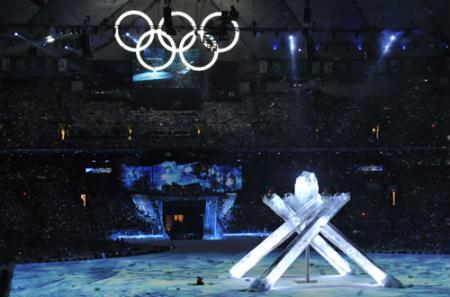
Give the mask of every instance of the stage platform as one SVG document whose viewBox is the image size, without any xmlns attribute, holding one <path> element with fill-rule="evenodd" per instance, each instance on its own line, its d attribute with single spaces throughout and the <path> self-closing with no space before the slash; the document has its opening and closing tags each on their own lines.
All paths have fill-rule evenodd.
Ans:
<svg viewBox="0 0 450 297">
<path fill-rule="evenodd" d="M 262 261 L 242 279 L 233 279 L 228 274 L 229 268 L 262 239 L 256 238 L 241 238 L 216 241 L 173 241 L 174 250 L 166 252 L 141 256 L 72 262 L 63 262 L 17 265 L 13 282 L 11 297 L 46 296 L 106 296 L 110 297 L 129 296 L 137 297 L 150 296 L 154 297 L 181 296 L 260 296 L 260 293 L 246 291 L 254 278 L 262 273 L 281 252 L 278 250 Z M 370 277 L 358 270 L 355 275 L 340 277 L 318 254 L 312 253 L 311 265 L 312 283 L 305 284 L 305 270 L 303 256 L 288 270 L 286 274 L 276 285 L 272 291 L 265 292 L 263 296 L 312 296 L 316 297 L 325 296 L 387 296 L 431 296 L 446 297 L 450 296 L 450 285 L 448 281 L 450 270 L 450 255 L 412 254 L 369 254 L 379 265 L 402 281 L 406 288 L 402 289 L 389 289 L 377 287 Z M 202 277 L 205 285 L 201 286 L 194 285 L 198 276 Z M 156 244 L 167 244 L 167 241 L 160 241 Z"/>
</svg>

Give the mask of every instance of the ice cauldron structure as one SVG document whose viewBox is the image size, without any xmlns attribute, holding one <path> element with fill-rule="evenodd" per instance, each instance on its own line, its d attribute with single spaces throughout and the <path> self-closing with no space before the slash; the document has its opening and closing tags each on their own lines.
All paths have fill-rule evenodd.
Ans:
<svg viewBox="0 0 450 297">
<path fill-rule="evenodd" d="M 304 172 L 296 179 L 295 190 L 295 195 L 287 194 L 283 199 L 275 194 L 263 197 L 263 202 L 285 221 L 282 225 L 230 269 L 230 274 L 234 277 L 241 277 L 267 255 L 285 241 L 296 231 L 297 235 L 295 238 L 268 269 L 257 279 L 251 284 L 251 290 L 258 291 L 269 291 L 277 281 L 309 245 L 343 276 L 352 272 L 350 265 L 328 242 L 332 243 L 336 248 L 340 250 L 369 275 L 382 287 L 401 288 L 403 284 L 394 277 L 386 273 L 379 268 L 361 251 L 347 239 L 329 222 L 336 214 L 350 199 L 350 195 L 346 193 L 332 196 L 321 196 L 319 192 L 318 183 L 314 173 Z"/>
</svg>

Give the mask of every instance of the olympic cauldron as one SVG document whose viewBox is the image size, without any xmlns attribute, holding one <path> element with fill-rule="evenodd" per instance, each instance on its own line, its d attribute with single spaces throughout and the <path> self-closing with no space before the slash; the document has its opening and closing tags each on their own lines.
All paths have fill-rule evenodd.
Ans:
<svg viewBox="0 0 450 297">
<path fill-rule="evenodd" d="M 296 179 L 295 194 L 287 194 L 283 199 L 275 194 L 263 197 L 263 202 L 285 221 L 282 225 L 230 269 L 230 274 L 234 277 L 241 277 L 268 254 L 285 241 L 293 234 L 298 233 L 295 238 L 265 272 L 253 282 L 250 289 L 256 291 L 269 291 L 279 279 L 309 245 L 314 249 L 342 276 L 352 272 L 350 265 L 328 242 L 332 244 L 373 278 L 379 286 L 398 288 L 402 287 L 401 282 L 394 277 L 386 273 L 374 264 L 371 260 L 340 233 L 330 222 L 335 215 L 350 199 L 350 195 L 346 193 L 330 196 L 323 196 L 319 194 L 318 182 L 314 173 L 304 172 Z"/>
</svg>

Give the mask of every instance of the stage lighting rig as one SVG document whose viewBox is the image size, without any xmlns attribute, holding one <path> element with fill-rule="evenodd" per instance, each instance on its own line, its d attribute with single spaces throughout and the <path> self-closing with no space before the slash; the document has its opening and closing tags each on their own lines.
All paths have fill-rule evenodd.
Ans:
<svg viewBox="0 0 450 297">
<path fill-rule="evenodd" d="M 214 36 L 214 39 L 219 42 L 229 40 L 227 25 L 231 24 L 231 20 L 229 16 L 229 12 L 227 11 L 221 11 L 221 15 L 219 19 L 219 22 L 215 22 L 210 26 L 206 26 L 205 29 L 206 33 L 210 36 Z"/>
<path fill-rule="evenodd" d="M 257 34 L 257 23 L 256 21 L 252 21 L 252 31 L 255 38 Z"/>
<path fill-rule="evenodd" d="M 176 31 L 173 25 L 172 14 L 172 10 L 170 6 L 167 6 L 163 8 L 164 27 L 164 28 L 167 34 L 171 35 L 172 36 L 176 35 Z"/>
<path fill-rule="evenodd" d="M 236 8 L 235 6 L 231 6 L 229 11 L 225 10 L 221 12 L 221 22 L 219 26 L 218 27 L 211 30 L 211 34 L 215 36 L 218 41 L 224 41 L 229 40 L 227 26 L 231 24 L 232 21 L 237 21 L 239 18 L 239 13 Z"/>
<path fill-rule="evenodd" d="M 303 16 L 303 35 L 308 36 L 310 32 L 312 21 L 311 5 L 309 0 L 306 0 L 305 2 L 305 6 Z"/>
<path fill-rule="evenodd" d="M 235 6 L 231 6 L 230 9 L 229 16 L 230 20 L 235 20 L 236 22 L 239 18 L 239 13 L 236 8 Z"/>
</svg>

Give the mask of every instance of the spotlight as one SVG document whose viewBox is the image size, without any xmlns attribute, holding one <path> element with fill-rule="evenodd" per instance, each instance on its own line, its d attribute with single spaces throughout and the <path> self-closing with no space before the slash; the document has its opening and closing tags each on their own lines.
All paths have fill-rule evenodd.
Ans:
<svg viewBox="0 0 450 297">
<path fill-rule="evenodd" d="M 65 45 L 64 48 L 65 50 L 69 50 L 69 46 L 67 45 Z"/>
<path fill-rule="evenodd" d="M 277 51 L 279 48 L 280 47 L 278 42 L 273 42 L 272 45 L 272 49 L 273 51 Z"/>
<path fill-rule="evenodd" d="M 383 50 L 382 54 L 387 54 L 390 50 L 391 48 L 397 40 L 398 38 L 402 33 L 400 32 L 396 32 L 394 33 L 389 35 L 385 37 L 385 39 L 383 42 L 382 46 Z M 402 46 L 401 48 L 403 48 Z"/>
<path fill-rule="evenodd" d="M 128 37 L 130 37 L 130 33 L 128 32 L 127 31 L 125 35 Z"/>
<path fill-rule="evenodd" d="M 357 45 L 357 49 L 358 51 L 362 51 L 363 49 L 362 45 Z"/>
<path fill-rule="evenodd" d="M 55 38 L 51 35 L 50 35 L 46 37 L 45 40 L 46 43 L 51 43 L 55 42 Z"/>
<path fill-rule="evenodd" d="M 300 52 L 302 52 L 302 48 L 299 47 L 297 51 Z"/>
<path fill-rule="evenodd" d="M 406 44 L 402 44 L 402 48 L 401 46 L 402 50 L 406 50 L 407 48 Z"/>
<path fill-rule="evenodd" d="M 296 42 L 293 35 L 289 35 L 289 48 L 291 52 L 295 51 L 295 50 L 297 46 L 296 47 Z"/>
</svg>

